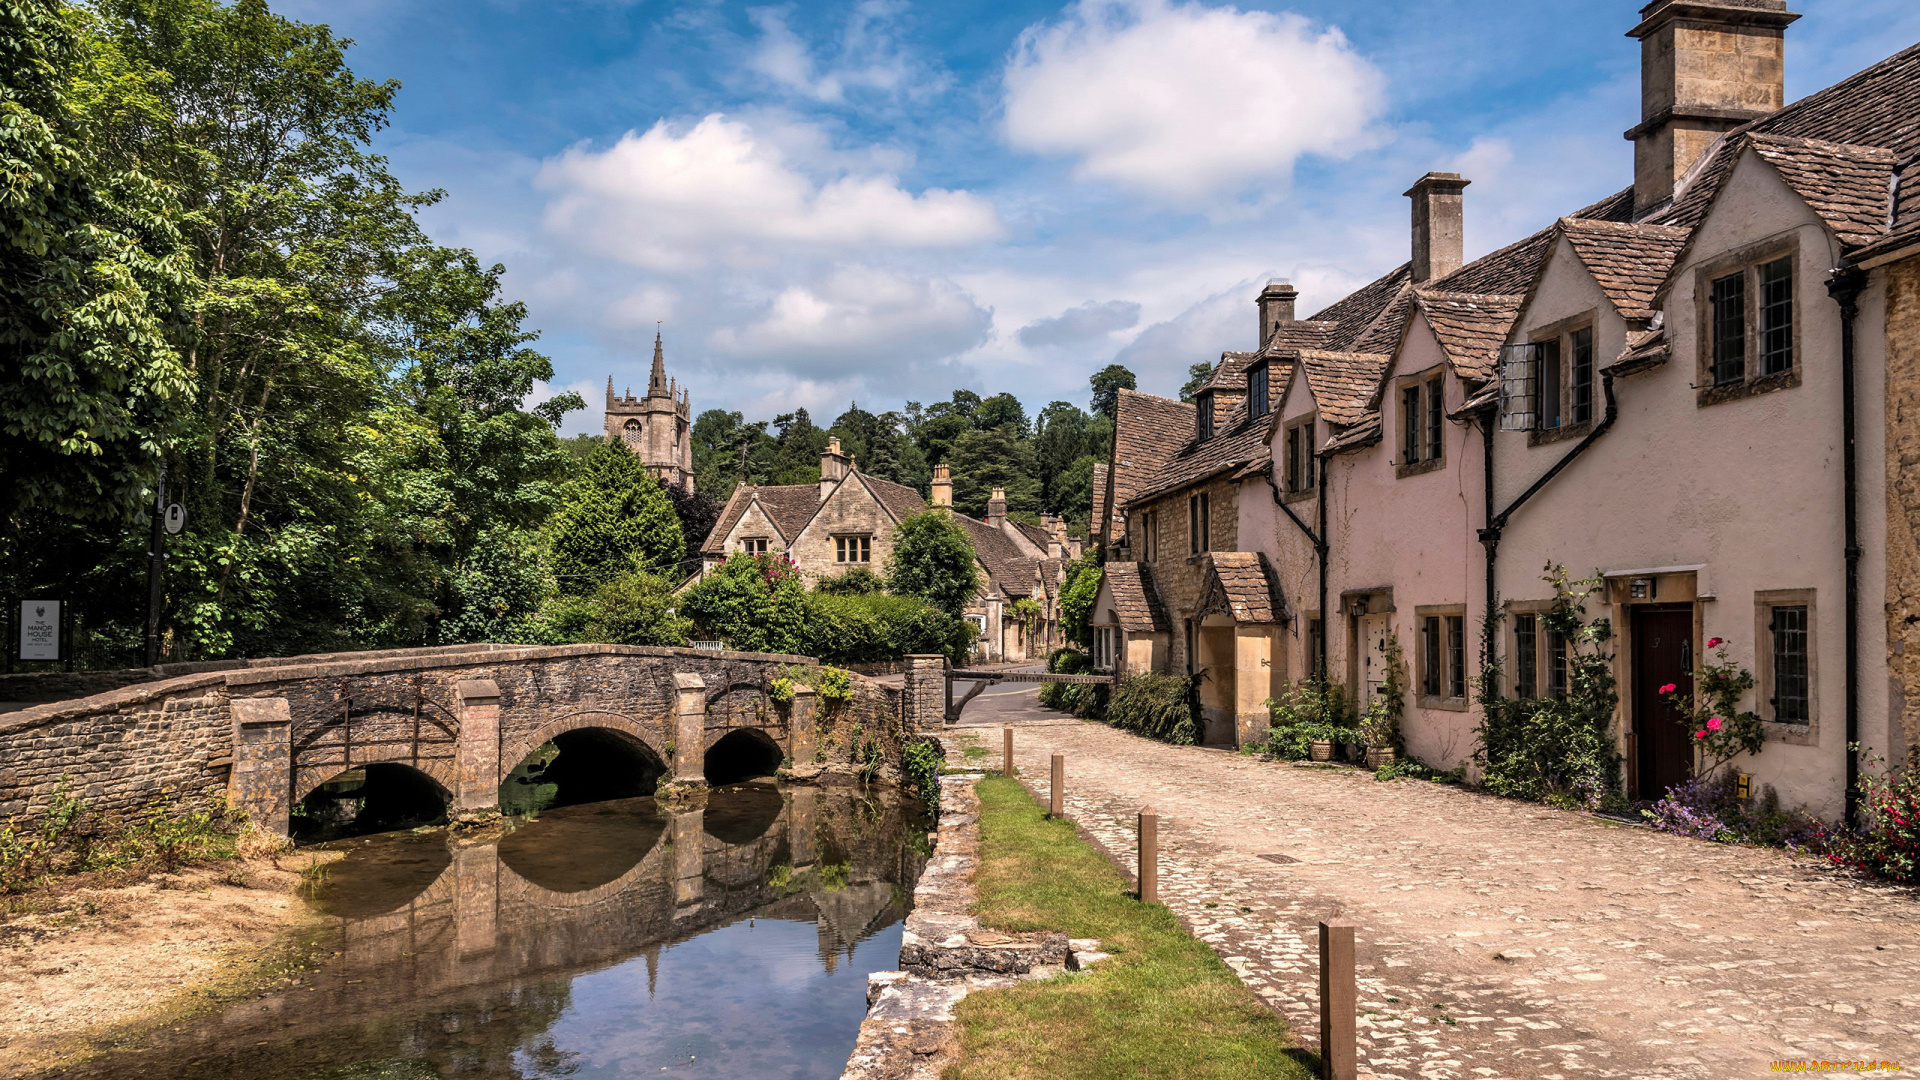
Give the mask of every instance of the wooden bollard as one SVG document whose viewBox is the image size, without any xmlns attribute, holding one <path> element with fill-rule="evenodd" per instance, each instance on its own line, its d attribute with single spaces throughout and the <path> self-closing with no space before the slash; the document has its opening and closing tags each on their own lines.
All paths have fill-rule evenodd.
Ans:
<svg viewBox="0 0 1920 1080">
<path fill-rule="evenodd" d="M 1064 758 L 1061 753 L 1056 752 L 1051 755 L 1051 779 L 1050 816 L 1057 820 L 1063 816 L 1064 785 Z"/>
<path fill-rule="evenodd" d="M 1334 919 L 1319 923 L 1320 975 L 1321 1080 L 1355 1080 L 1357 1072 L 1357 1045 L 1356 1040 L 1357 1002 L 1354 924 Z"/>
<path fill-rule="evenodd" d="M 1143 903 L 1158 903 L 1157 868 L 1158 831 L 1159 817 L 1152 807 L 1148 806 L 1141 810 L 1138 821 L 1138 868 L 1139 896 Z"/>
<path fill-rule="evenodd" d="M 1007 778 L 1015 776 L 1013 755 L 1014 737 L 1013 730 L 1010 725 L 1003 727 L 1004 744 L 1003 773 Z"/>
</svg>

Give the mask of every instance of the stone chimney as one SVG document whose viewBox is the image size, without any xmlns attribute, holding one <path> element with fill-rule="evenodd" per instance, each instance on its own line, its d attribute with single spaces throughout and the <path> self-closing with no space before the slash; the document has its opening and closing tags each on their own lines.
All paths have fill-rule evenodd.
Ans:
<svg viewBox="0 0 1920 1080">
<path fill-rule="evenodd" d="M 851 472 L 851 458 L 843 452 L 840 442 L 837 437 L 831 439 L 821 458 L 820 475 L 820 498 L 824 501 L 838 483 Z"/>
<path fill-rule="evenodd" d="M 1042 523 L 1049 534 L 1047 556 L 1051 559 L 1066 559 L 1067 529 L 1064 518 L 1050 515 L 1043 518 Z"/>
<path fill-rule="evenodd" d="M 1257 303 L 1259 318 L 1259 331 L 1256 348 L 1263 348 L 1279 323 L 1295 321 L 1295 303 L 1298 291 L 1288 282 L 1278 278 L 1269 281 L 1259 296 Z"/>
<path fill-rule="evenodd" d="M 952 484 L 948 465 L 942 463 L 934 466 L 930 490 L 929 505 L 950 508 L 952 504 Z"/>
<path fill-rule="evenodd" d="M 1464 264 L 1463 192 L 1469 181 L 1454 173 L 1429 172 L 1404 194 L 1412 200 L 1411 276 L 1415 285 L 1442 278 L 1459 269 Z"/>
<path fill-rule="evenodd" d="M 987 509 L 987 522 L 996 528 L 1003 530 L 1006 526 L 1006 501 L 1003 487 L 995 486 L 992 490 Z"/>
<path fill-rule="evenodd" d="M 1642 44 L 1642 121 L 1624 135 L 1635 144 L 1635 214 L 1639 217 L 1669 202 L 1686 171 L 1726 132 L 1750 120 L 1784 107 L 1784 39 L 1786 27 L 1800 17 L 1786 10 L 1786 0 L 1657 0 L 1641 9 L 1641 22 L 1627 33 Z"/>
</svg>

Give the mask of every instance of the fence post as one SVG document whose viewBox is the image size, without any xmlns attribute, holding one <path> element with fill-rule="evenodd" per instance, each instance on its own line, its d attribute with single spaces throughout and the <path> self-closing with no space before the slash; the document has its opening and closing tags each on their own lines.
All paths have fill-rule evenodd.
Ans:
<svg viewBox="0 0 1920 1080">
<path fill-rule="evenodd" d="M 1356 1021 L 1357 1013 L 1357 995 L 1355 973 L 1354 925 L 1338 919 L 1319 923 L 1320 964 L 1321 1080 L 1355 1080 L 1357 1072 Z"/>
<path fill-rule="evenodd" d="M 1153 807 L 1147 806 L 1140 811 L 1138 822 L 1138 877 L 1140 900 L 1146 903 L 1158 903 L 1157 870 L 1158 828 L 1159 818 Z"/>
<path fill-rule="evenodd" d="M 1051 783 L 1050 816 L 1055 819 L 1063 817 L 1064 791 L 1064 757 L 1060 752 L 1054 752 L 1051 756 Z"/>
<path fill-rule="evenodd" d="M 1003 758 L 1003 774 L 1010 778 L 1015 775 L 1013 758 L 1014 736 L 1012 726 L 1003 726 L 1004 747 Z"/>
</svg>

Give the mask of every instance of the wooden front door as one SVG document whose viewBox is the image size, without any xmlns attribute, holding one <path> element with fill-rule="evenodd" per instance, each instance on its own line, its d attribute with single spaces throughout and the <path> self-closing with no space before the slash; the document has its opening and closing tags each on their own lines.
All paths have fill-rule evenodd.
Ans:
<svg viewBox="0 0 1920 1080">
<path fill-rule="evenodd" d="M 1636 749 L 1636 799 L 1658 799 L 1691 776 L 1694 755 L 1691 733 L 1685 730 L 1677 714 L 1660 693 L 1660 687 L 1673 683 L 1682 696 L 1692 692 L 1694 616 L 1690 606 L 1650 606 L 1633 608 L 1633 675 L 1632 700 Z"/>
</svg>

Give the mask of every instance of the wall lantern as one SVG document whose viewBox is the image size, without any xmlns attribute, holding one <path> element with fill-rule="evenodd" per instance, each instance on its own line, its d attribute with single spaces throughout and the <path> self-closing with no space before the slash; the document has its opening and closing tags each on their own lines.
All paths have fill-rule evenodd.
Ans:
<svg viewBox="0 0 1920 1080">
<path fill-rule="evenodd" d="M 1636 600 L 1654 600 L 1657 595 L 1657 579 L 1650 577 L 1645 578 L 1634 578 L 1630 580 L 1629 591 L 1630 598 Z"/>
</svg>

